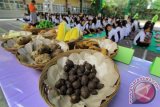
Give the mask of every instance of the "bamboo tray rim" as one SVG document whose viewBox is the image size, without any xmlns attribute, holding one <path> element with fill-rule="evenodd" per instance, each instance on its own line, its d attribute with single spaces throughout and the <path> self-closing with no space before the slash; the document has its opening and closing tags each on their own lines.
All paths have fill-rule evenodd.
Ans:
<svg viewBox="0 0 160 107">
<path fill-rule="evenodd" d="M 44 82 L 48 69 L 48 68 L 57 63 L 57 60 L 62 57 L 68 56 L 73 53 L 79 53 L 83 51 L 88 51 L 92 53 L 97 52 L 93 50 L 83 49 L 77 49 L 75 50 L 71 50 L 64 53 L 62 53 L 58 55 L 49 62 L 47 63 L 45 67 L 44 67 L 40 77 L 39 84 L 39 90 L 42 97 L 45 101 L 50 107 L 55 107 L 55 105 L 51 103 L 48 99 L 46 93 L 45 95 L 44 89 L 47 88 L 43 85 L 45 85 Z M 117 88 L 116 89 L 111 95 L 106 97 L 105 101 L 101 103 L 103 104 L 100 105 L 100 107 L 106 107 L 112 99 L 116 94 L 118 92 L 120 85 L 120 76 L 117 66 L 115 64 L 114 62 L 114 65 L 115 69 L 119 76 L 119 78 L 117 80 L 116 84 L 113 86 Z M 104 56 L 107 58 L 108 58 L 113 61 L 109 56 Z"/>
</svg>

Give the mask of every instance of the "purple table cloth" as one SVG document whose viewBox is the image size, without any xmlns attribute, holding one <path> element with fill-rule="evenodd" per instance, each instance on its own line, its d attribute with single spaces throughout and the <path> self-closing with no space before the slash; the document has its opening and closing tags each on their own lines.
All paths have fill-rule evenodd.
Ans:
<svg viewBox="0 0 160 107">
<path fill-rule="evenodd" d="M 47 105 L 43 99 L 42 98 L 39 92 L 39 82 L 40 72 L 22 65 L 16 60 L 15 56 L 10 53 L 6 51 L 0 47 L 0 84 L 3 92 L 8 103 L 9 107 L 47 107 Z M 154 100 L 151 103 L 143 105 L 134 104 L 130 105 L 129 102 L 129 89 L 131 82 L 132 82 L 137 78 L 144 76 L 150 77 L 157 81 L 159 84 L 160 82 L 160 78 L 158 78 L 149 74 L 149 67 L 152 63 L 138 58 L 134 57 L 131 64 L 130 65 L 126 65 L 118 62 L 117 63 L 121 77 L 121 84 L 120 89 L 117 94 L 113 99 L 109 106 L 110 107 L 158 107 L 159 105 L 160 99 L 160 95 L 159 90 L 157 93 Z"/>
</svg>

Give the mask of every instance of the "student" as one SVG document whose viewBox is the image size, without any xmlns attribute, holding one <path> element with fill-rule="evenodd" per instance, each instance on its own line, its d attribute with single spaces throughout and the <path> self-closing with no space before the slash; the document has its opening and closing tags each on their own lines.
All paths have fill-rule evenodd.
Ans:
<svg viewBox="0 0 160 107">
<path fill-rule="evenodd" d="M 59 25 L 60 21 L 59 16 L 58 18 L 58 14 L 55 19 L 55 21 L 54 21 L 56 26 Z"/>
<path fill-rule="evenodd" d="M 107 19 L 105 18 L 103 18 L 102 23 L 104 29 L 105 27 L 108 23 L 107 24 Z"/>
<path fill-rule="evenodd" d="M 126 24 L 127 24 L 127 21 L 125 20 L 122 21 L 122 26 L 124 37 L 124 38 L 128 36 Z"/>
<path fill-rule="evenodd" d="M 132 19 L 132 23 L 133 22 L 131 26 L 132 27 L 132 31 L 135 32 L 139 32 L 140 28 L 140 24 L 139 24 L 138 20 Z"/>
<path fill-rule="evenodd" d="M 83 26 L 82 26 L 80 21 L 76 21 L 76 27 L 80 29 L 78 30 L 81 30 L 83 33 Z"/>
<path fill-rule="evenodd" d="M 131 31 L 131 23 L 129 18 L 128 18 L 126 26 L 127 28 L 127 35 L 130 35 Z"/>
<path fill-rule="evenodd" d="M 148 23 L 146 23 L 143 29 L 138 33 L 134 39 L 134 45 L 137 45 L 143 47 L 148 47 L 150 44 L 150 40 L 151 39 L 147 38 L 147 33 L 149 33 L 151 29 L 151 25 Z"/>
<path fill-rule="evenodd" d="M 120 21 L 116 21 L 116 29 L 118 36 L 119 40 L 122 40 L 124 37 L 124 32 L 122 28 L 122 25 Z"/>
<path fill-rule="evenodd" d="M 89 26 L 89 21 L 86 21 L 84 25 L 84 32 L 83 33 L 84 35 L 92 33 L 91 32 Z"/>
<path fill-rule="evenodd" d="M 96 25 L 97 21 L 96 18 L 93 18 L 91 25 L 91 29 L 94 30 L 92 32 L 96 33 L 96 28 L 97 30 Z"/>
<path fill-rule="evenodd" d="M 101 22 L 101 18 L 99 17 L 96 23 L 97 32 L 99 33 L 99 32 L 103 31 Z"/>
<path fill-rule="evenodd" d="M 105 29 L 106 31 L 106 35 L 107 33 L 108 39 L 109 39 L 115 42 L 118 42 L 118 35 L 116 30 L 109 24 L 108 24 Z"/>
<path fill-rule="evenodd" d="M 75 27 L 76 24 L 75 23 L 73 19 L 72 18 L 70 22 L 70 26 L 71 28 Z"/>
</svg>

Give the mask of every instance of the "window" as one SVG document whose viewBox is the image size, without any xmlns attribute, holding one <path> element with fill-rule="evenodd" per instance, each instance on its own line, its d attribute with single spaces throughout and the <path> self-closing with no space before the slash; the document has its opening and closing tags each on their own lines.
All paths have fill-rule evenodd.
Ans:
<svg viewBox="0 0 160 107">
<path fill-rule="evenodd" d="M 4 9 L 4 3 L 1 3 L 0 1 L 0 9 Z"/>
</svg>

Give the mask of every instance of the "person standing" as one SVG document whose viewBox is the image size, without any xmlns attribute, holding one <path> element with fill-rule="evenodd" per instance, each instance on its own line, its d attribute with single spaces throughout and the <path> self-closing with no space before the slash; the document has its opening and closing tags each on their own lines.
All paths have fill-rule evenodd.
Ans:
<svg viewBox="0 0 160 107">
<path fill-rule="evenodd" d="M 32 25 L 36 25 L 37 21 L 37 15 L 36 10 L 37 10 L 35 6 L 36 3 L 35 0 L 32 0 L 30 4 L 29 5 L 30 16 L 31 22 Z"/>
</svg>

